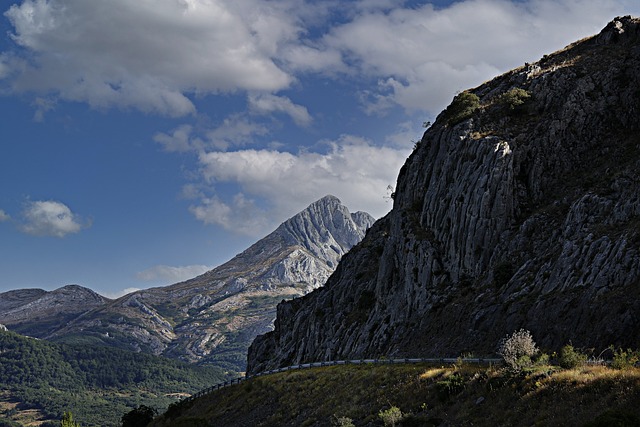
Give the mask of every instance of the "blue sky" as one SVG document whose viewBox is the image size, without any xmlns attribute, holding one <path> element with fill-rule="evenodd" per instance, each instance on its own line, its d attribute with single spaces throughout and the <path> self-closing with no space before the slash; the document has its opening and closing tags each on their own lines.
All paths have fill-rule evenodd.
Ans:
<svg viewBox="0 0 640 427">
<path fill-rule="evenodd" d="M 387 186 L 394 186 L 399 169 L 422 132 L 422 122 L 433 119 L 456 93 L 599 31 L 615 16 L 640 13 L 637 0 L 517 0 L 407 1 L 385 0 L 346 1 L 262 0 L 38 0 L 0 3 L 0 291 L 30 287 L 52 289 L 75 282 L 111 297 L 131 289 L 170 284 L 192 277 L 225 262 L 310 203 L 329 193 L 339 197 L 352 211 L 364 210 L 379 218 L 390 210 Z"/>
</svg>

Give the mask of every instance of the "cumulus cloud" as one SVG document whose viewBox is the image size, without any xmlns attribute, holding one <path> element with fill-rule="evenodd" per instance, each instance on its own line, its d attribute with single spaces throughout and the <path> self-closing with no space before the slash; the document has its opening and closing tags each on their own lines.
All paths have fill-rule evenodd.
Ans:
<svg viewBox="0 0 640 427">
<path fill-rule="evenodd" d="M 289 115 L 296 124 L 300 126 L 307 126 L 311 123 L 312 119 L 306 108 L 303 106 L 295 104 L 287 97 L 276 96 L 271 94 L 258 94 L 249 96 L 249 105 L 251 110 L 260 114 L 269 114 L 275 112 L 281 112 Z"/>
<path fill-rule="evenodd" d="M 206 139 L 209 146 L 218 149 L 226 150 L 230 147 L 237 146 L 243 146 L 253 142 L 254 137 L 267 135 L 269 132 L 268 128 L 262 124 L 254 122 L 244 114 L 238 113 L 225 118 L 221 124 L 213 129 L 206 132 Z"/>
<path fill-rule="evenodd" d="M 0 222 L 2 222 L 9 221 L 11 218 L 4 210 L 0 209 Z"/>
<path fill-rule="evenodd" d="M 208 130 L 196 130 L 191 124 L 184 124 L 177 127 L 168 133 L 158 132 L 153 137 L 154 141 L 158 143 L 168 152 L 199 152 L 208 149 L 226 150 L 232 147 L 245 146 L 255 142 L 255 138 L 267 135 L 270 131 L 265 125 L 254 121 L 247 114 L 235 113 L 227 117 L 220 123 Z"/>
<path fill-rule="evenodd" d="M 28 202 L 25 209 L 22 214 L 22 223 L 19 228 L 25 233 L 36 236 L 49 236 L 61 238 L 69 234 L 77 233 L 84 228 L 88 227 L 90 223 L 84 221 L 75 214 L 64 204 L 60 202 L 51 200 L 47 201 L 36 201 Z"/>
<path fill-rule="evenodd" d="M 456 2 L 447 7 L 437 8 L 428 3 L 418 7 L 395 7 L 390 3 L 383 8 L 364 10 L 345 23 L 331 29 L 315 47 L 316 55 L 323 58 L 340 56 L 347 67 L 365 75 L 382 79 L 383 83 L 378 93 L 370 94 L 365 108 L 371 112 L 379 112 L 387 108 L 390 100 L 408 109 L 428 111 L 435 114 L 450 102 L 454 92 L 477 85 L 501 72 L 519 65 L 536 60 L 553 49 L 559 49 L 579 38 L 598 32 L 610 19 L 619 14 L 638 13 L 640 9 L 637 3 L 627 0 L 604 2 L 593 0 L 578 1 L 572 0 L 528 0 L 515 2 L 502 0 L 468 0 Z M 314 56 L 308 53 L 299 56 L 301 61 Z M 288 59 L 295 62 L 296 56 L 292 55 Z"/>
<path fill-rule="evenodd" d="M 12 90 L 52 93 L 64 99 L 85 102 L 99 108 L 115 106 L 136 108 L 144 111 L 176 116 L 193 113 L 195 108 L 188 95 L 192 93 L 216 93 L 240 90 L 275 91 L 287 87 L 293 78 L 277 66 L 273 59 L 280 43 L 295 38 L 299 28 L 282 6 L 260 1 L 234 2 L 219 0 L 144 0 L 136 1 L 118 0 L 94 3 L 81 0 L 28 0 L 12 6 L 5 14 L 14 28 L 13 41 L 21 47 L 24 58 L 4 55 L 1 62 L 0 75 L 11 77 Z"/>
<path fill-rule="evenodd" d="M 223 228 L 240 234 L 259 237 L 270 231 L 275 225 L 275 218 L 278 213 L 259 207 L 255 200 L 248 197 L 240 192 L 232 197 L 230 201 L 226 202 L 216 196 L 209 197 L 203 196 L 198 205 L 191 205 L 190 210 L 195 217 L 206 224 L 212 224 L 220 226 Z"/>
<path fill-rule="evenodd" d="M 192 213 L 205 223 L 216 224 L 227 229 L 258 236 L 267 232 L 275 225 L 326 194 L 332 194 L 338 197 L 352 210 L 364 210 L 377 217 L 383 216 L 391 207 L 384 198 L 386 187 L 396 181 L 398 171 L 409 153 L 410 149 L 378 146 L 362 138 L 344 135 L 337 141 L 325 142 L 326 152 L 303 151 L 293 154 L 285 151 L 251 149 L 229 152 L 204 152 L 200 154 L 201 176 L 213 192 L 217 186 L 226 183 L 234 183 L 241 189 L 229 200 L 224 200 L 220 194 L 207 197 L 200 193 L 200 202 L 191 206 Z"/>
<path fill-rule="evenodd" d="M 427 2 L 419 6 L 398 0 L 373 0 L 346 2 L 279 1 L 247 0 L 240 2 L 228 0 L 117 0 L 94 3 L 81 0 L 26 0 L 5 12 L 13 27 L 13 39 L 18 49 L 0 54 L 0 79 L 6 79 L 14 92 L 32 92 L 90 104 L 96 108 L 121 107 L 174 116 L 195 113 L 194 96 L 240 91 L 262 94 L 251 99 L 255 111 L 287 113 L 301 126 L 311 121 L 305 108 L 275 93 L 289 87 L 304 73 L 361 79 L 365 76 L 385 83 L 363 108 L 380 113 L 391 102 L 408 109 L 437 112 L 450 101 L 454 92 L 478 84 L 497 73 L 537 58 L 578 38 L 595 33 L 617 14 L 640 13 L 637 0 L 521 0 L 461 0 L 439 9 Z"/>
<path fill-rule="evenodd" d="M 140 272 L 136 273 L 136 278 L 143 281 L 161 281 L 169 283 L 175 283 L 184 281 L 200 275 L 212 269 L 214 267 L 203 265 L 175 266 L 159 265 L 155 266 Z"/>
<path fill-rule="evenodd" d="M 163 147 L 166 152 L 187 152 L 199 148 L 197 147 L 202 145 L 197 142 L 200 140 L 192 140 L 191 136 L 193 127 L 191 125 L 185 124 L 175 128 L 170 134 L 159 132 L 154 135 L 153 139 Z"/>
</svg>

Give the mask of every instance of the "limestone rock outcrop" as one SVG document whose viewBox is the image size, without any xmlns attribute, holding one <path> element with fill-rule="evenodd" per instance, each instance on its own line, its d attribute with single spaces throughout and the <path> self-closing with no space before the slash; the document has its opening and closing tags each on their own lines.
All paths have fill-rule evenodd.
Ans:
<svg viewBox="0 0 640 427">
<path fill-rule="evenodd" d="M 304 297 L 280 304 L 274 331 L 256 338 L 249 351 L 249 372 L 310 361 L 385 356 L 456 356 L 469 351 L 477 355 L 493 354 L 500 339 L 517 328 L 529 329 L 542 349 L 556 350 L 566 343 L 599 351 L 610 345 L 640 348 L 640 20 L 623 16 L 613 21 L 599 34 L 498 77 L 457 97 L 426 132 L 399 174 L 393 210 L 374 225 L 364 240 L 345 256 L 325 286 Z"/>
</svg>

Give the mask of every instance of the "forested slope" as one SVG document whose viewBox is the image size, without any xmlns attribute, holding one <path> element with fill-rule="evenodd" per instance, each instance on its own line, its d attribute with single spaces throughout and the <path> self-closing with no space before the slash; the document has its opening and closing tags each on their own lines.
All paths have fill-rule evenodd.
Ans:
<svg viewBox="0 0 640 427">
<path fill-rule="evenodd" d="M 83 426 L 105 426 L 118 425 L 121 415 L 142 404 L 163 410 L 171 403 L 186 395 L 224 380 L 226 374 L 218 368 L 201 367 L 159 357 L 102 347 L 61 345 L 26 337 L 10 332 L 0 331 L 0 416 L 25 423 L 36 420 L 41 422 L 59 420 L 64 411 L 72 411 Z"/>
</svg>

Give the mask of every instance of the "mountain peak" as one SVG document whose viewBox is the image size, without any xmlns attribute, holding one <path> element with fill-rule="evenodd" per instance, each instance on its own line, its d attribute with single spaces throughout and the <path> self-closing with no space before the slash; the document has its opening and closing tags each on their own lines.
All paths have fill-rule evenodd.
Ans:
<svg viewBox="0 0 640 427">
<path fill-rule="evenodd" d="M 340 200 L 340 199 L 335 196 L 331 195 L 327 195 L 314 202 L 310 205 L 317 205 L 315 204 L 325 205 L 329 205 L 342 204 Z"/>
<path fill-rule="evenodd" d="M 325 259 L 328 265 L 333 268 L 344 254 L 362 239 L 367 230 L 376 220 L 368 214 L 360 212 L 353 216 L 346 206 L 342 205 L 339 199 L 334 196 L 328 195 L 311 204 L 305 209 L 282 224 L 275 232 L 286 240 L 287 244 L 299 244 L 316 256 Z"/>
<path fill-rule="evenodd" d="M 0 295 L 0 321 L 17 331 L 44 338 L 63 341 L 71 336 L 88 335 L 106 345 L 153 353 L 195 362 L 219 363 L 230 369 L 243 371 L 247 348 L 255 336 L 273 329 L 277 304 L 283 300 L 305 295 L 314 289 L 323 286 L 342 256 L 361 240 L 374 219 L 364 211 L 353 214 L 334 196 L 328 195 L 318 200 L 282 224 L 274 231 L 227 262 L 195 278 L 168 286 L 137 291 L 116 300 L 108 300 L 79 285 L 68 285 L 50 292 L 39 290 L 14 292 Z M 40 318 L 48 322 L 44 326 Z"/>
</svg>

